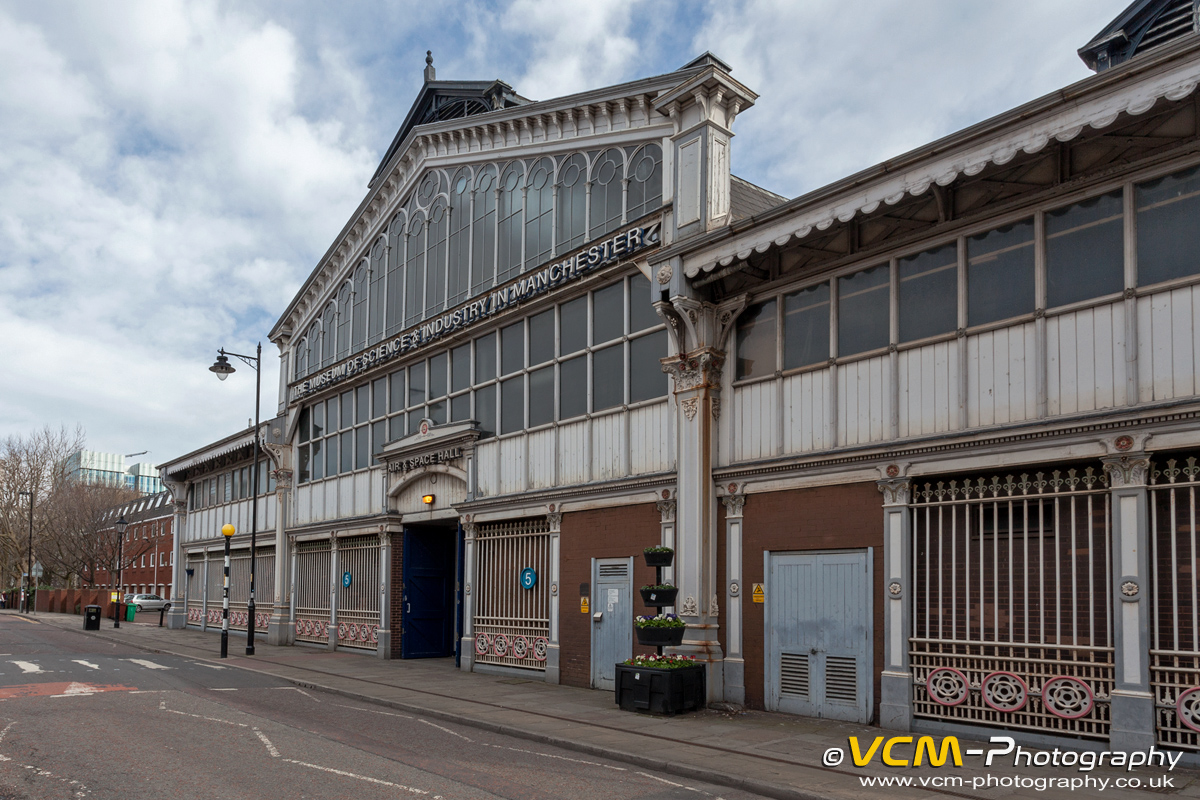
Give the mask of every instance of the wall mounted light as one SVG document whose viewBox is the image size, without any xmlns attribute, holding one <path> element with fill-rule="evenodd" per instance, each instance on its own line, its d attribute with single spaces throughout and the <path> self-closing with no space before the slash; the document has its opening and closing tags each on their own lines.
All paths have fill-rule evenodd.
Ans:
<svg viewBox="0 0 1200 800">
<path fill-rule="evenodd" d="M 434 494 L 423 495 L 422 500 L 425 505 L 430 505 L 434 504 L 435 498 Z"/>
</svg>

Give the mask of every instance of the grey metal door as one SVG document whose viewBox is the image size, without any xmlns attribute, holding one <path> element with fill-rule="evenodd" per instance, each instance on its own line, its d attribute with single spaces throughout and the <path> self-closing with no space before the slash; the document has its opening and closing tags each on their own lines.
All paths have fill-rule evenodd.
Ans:
<svg viewBox="0 0 1200 800">
<path fill-rule="evenodd" d="M 768 709 L 811 716 L 867 723 L 872 705 L 871 620 L 871 551 L 808 553 L 767 553 L 766 573 L 767 702 Z"/>
<path fill-rule="evenodd" d="M 591 604 L 592 624 L 592 685 L 594 689 L 611 690 L 615 688 L 615 664 L 632 656 L 633 619 L 635 612 L 632 601 L 632 558 L 616 559 L 593 559 Z"/>
</svg>

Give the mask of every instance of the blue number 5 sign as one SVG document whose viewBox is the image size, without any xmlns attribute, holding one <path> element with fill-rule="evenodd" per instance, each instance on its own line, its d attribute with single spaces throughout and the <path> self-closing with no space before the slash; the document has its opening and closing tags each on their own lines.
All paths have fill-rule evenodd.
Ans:
<svg viewBox="0 0 1200 800">
<path fill-rule="evenodd" d="M 536 585 L 537 579 L 537 572 L 532 568 L 526 567 L 528 568 L 523 569 L 520 576 L 521 586 L 525 589 L 531 589 Z"/>
</svg>

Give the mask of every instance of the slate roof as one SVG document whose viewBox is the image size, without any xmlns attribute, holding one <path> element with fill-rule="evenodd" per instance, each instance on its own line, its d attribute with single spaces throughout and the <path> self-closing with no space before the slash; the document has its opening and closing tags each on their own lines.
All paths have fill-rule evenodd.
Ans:
<svg viewBox="0 0 1200 800">
<path fill-rule="evenodd" d="M 731 175 L 730 198 L 731 213 L 734 220 L 744 219 L 755 215 L 786 202 L 787 198 L 771 192 L 736 176 Z"/>
</svg>

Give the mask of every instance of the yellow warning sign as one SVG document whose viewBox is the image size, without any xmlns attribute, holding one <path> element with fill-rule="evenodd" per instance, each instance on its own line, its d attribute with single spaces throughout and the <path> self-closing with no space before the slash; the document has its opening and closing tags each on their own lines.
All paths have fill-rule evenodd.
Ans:
<svg viewBox="0 0 1200 800">
<path fill-rule="evenodd" d="M 764 603 L 765 597 L 763 586 L 761 583 L 755 583 L 753 586 L 752 598 L 754 603 L 760 604 Z"/>
<path fill-rule="evenodd" d="M 580 611 L 584 614 L 588 614 L 590 610 L 589 603 L 589 599 L 586 595 L 580 598 Z"/>
</svg>

